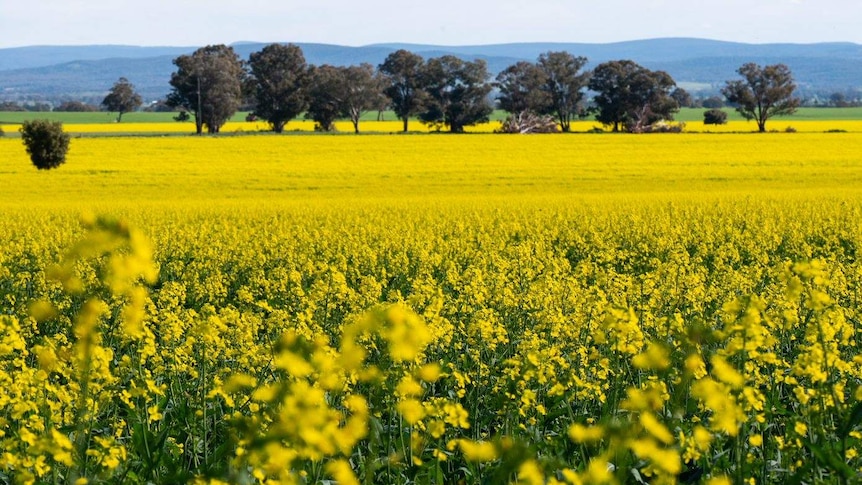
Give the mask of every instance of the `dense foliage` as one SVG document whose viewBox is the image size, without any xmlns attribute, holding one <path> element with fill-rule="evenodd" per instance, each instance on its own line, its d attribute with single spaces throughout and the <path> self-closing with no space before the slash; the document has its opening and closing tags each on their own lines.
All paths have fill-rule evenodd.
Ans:
<svg viewBox="0 0 862 485">
<path fill-rule="evenodd" d="M 244 72 L 241 60 L 232 47 L 221 45 L 210 45 L 196 50 L 193 54 L 180 56 L 173 61 L 178 70 L 171 74 L 170 83 L 172 90 L 168 97 L 169 104 L 191 113 L 195 119 L 197 133 L 201 134 L 205 126 L 209 133 L 218 133 L 223 125 L 232 117 L 239 107 L 242 100 L 242 86 Z"/>
<path fill-rule="evenodd" d="M 56 121 L 42 120 L 31 120 L 23 123 L 20 129 L 22 141 L 29 156 L 34 166 L 41 170 L 54 169 L 65 163 L 71 137 L 63 131 L 62 123 Z"/>
<path fill-rule="evenodd" d="M 746 119 L 756 121 L 760 132 L 766 132 L 766 122 L 772 117 L 792 114 L 800 104 L 800 100 L 793 95 L 796 88 L 790 69 L 784 64 L 769 65 L 762 67 L 754 63 L 746 63 L 737 70 L 742 80 L 728 81 L 722 91 L 728 102 L 735 106 L 737 111 Z"/>
<path fill-rule="evenodd" d="M 134 86 L 126 78 L 121 77 L 112 87 L 109 93 L 103 100 L 101 104 L 108 112 L 117 112 L 117 123 L 121 122 L 123 114 L 134 111 L 142 105 L 142 98 L 135 90 Z"/>
</svg>

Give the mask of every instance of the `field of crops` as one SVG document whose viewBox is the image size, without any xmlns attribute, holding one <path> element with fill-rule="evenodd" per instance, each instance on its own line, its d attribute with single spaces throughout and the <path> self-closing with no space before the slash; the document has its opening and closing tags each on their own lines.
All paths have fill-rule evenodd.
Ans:
<svg viewBox="0 0 862 485">
<path fill-rule="evenodd" d="M 0 137 L 0 483 L 21 483 L 615 483 L 855 483 L 862 469 L 862 368 L 860 324 L 862 219 L 862 133 L 824 133 L 528 136 L 293 136 L 73 138 L 67 163 L 52 173 L 33 169 L 19 140 Z"/>
</svg>

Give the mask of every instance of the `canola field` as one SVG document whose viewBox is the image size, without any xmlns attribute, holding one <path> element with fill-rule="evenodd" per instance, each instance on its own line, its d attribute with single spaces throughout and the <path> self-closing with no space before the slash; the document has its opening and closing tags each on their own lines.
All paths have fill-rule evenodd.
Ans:
<svg viewBox="0 0 862 485">
<path fill-rule="evenodd" d="M 0 139 L 0 483 L 437 483 L 680 483 L 685 484 L 856 483 L 862 475 L 862 368 L 860 323 L 862 218 L 862 134 L 852 133 L 517 136 L 247 136 L 211 138 L 74 138 L 66 165 L 49 173 L 33 169 L 18 139 Z"/>
</svg>

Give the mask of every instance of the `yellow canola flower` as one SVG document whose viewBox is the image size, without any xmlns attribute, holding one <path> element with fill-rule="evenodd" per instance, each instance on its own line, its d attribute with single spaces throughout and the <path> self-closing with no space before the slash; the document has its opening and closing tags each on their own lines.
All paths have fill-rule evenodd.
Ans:
<svg viewBox="0 0 862 485">
<path fill-rule="evenodd" d="M 535 460 L 530 459 L 521 464 L 518 470 L 516 483 L 519 485 L 544 485 L 545 481 L 544 475 Z"/>
<path fill-rule="evenodd" d="M 637 355 L 632 358 L 632 364 L 637 368 L 643 370 L 666 370 L 671 364 L 669 351 L 664 346 L 651 341 L 645 351 Z"/>
<path fill-rule="evenodd" d="M 673 444 L 674 439 L 672 434 L 655 416 L 655 415 L 649 412 L 642 412 L 639 417 L 639 422 L 649 434 L 659 441 L 667 445 Z"/>
<path fill-rule="evenodd" d="M 383 330 L 383 334 L 389 343 L 390 355 L 395 362 L 414 361 L 431 341 L 431 334 L 427 326 L 418 315 L 401 305 L 393 305 L 385 312 L 386 324 Z"/>
<path fill-rule="evenodd" d="M 713 367 L 713 373 L 719 381 L 723 382 L 737 389 L 742 388 L 745 384 L 745 378 L 738 371 L 728 364 L 724 358 L 718 355 L 713 355 L 710 361 Z"/>
<path fill-rule="evenodd" d="M 467 461 L 478 462 L 491 462 L 499 457 L 496 446 L 493 443 L 485 441 L 474 441 L 466 439 L 458 439 L 450 442 L 447 446 L 452 451 L 456 446 L 460 449 Z"/>
<path fill-rule="evenodd" d="M 424 418 L 425 414 L 424 408 L 421 402 L 412 398 L 408 398 L 398 402 L 396 408 L 403 417 L 406 422 L 411 425 L 414 425 Z"/>
<path fill-rule="evenodd" d="M 629 448 L 640 458 L 649 460 L 651 465 L 665 473 L 672 475 L 680 473 L 682 466 L 680 455 L 676 450 L 659 447 L 655 441 L 651 439 L 638 439 L 633 440 L 628 443 Z"/>
<path fill-rule="evenodd" d="M 568 435 L 571 440 L 577 443 L 581 443 L 588 444 L 600 441 L 604 438 L 604 428 L 600 426 L 585 426 L 579 423 L 573 423 L 568 429 Z"/>
<path fill-rule="evenodd" d="M 340 485 L 360 485 L 360 483 L 347 460 L 339 459 L 338 460 L 332 461 L 326 464 L 326 472 Z"/>
<path fill-rule="evenodd" d="M 425 382 L 432 383 L 436 382 L 440 378 L 441 374 L 441 368 L 439 364 L 434 362 L 423 365 L 419 370 L 417 374 L 418 377 Z"/>
</svg>

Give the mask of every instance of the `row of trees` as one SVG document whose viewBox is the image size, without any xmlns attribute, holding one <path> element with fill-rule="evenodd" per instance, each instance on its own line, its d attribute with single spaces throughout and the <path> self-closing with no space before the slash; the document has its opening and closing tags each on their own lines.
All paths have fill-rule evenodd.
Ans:
<svg viewBox="0 0 862 485">
<path fill-rule="evenodd" d="M 410 118 L 416 117 L 428 124 L 460 133 L 468 126 L 487 121 L 494 108 L 490 95 L 495 89 L 498 106 L 511 114 L 503 126 L 507 131 L 569 131 L 573 120 L 591 115 L 615 131 L 645 132 L 653 130 L 659 122 L 672 120 L 679 107 L 691 105 L 692 99 L 665 71 L 652 71 L 629 60 L 603 62 L 590 71 L 584 70 L 588 59 L 565 52 L 550 52 L 540 55 L 535 63 L 523 61 L 505 68 L 492 83 L 484 60 L 466 61 L 450 55 L 425 60 L 417 54 L 402 49 L 392 53 L 376 68 L 368 64 L 345 67 L 308 65 L 299 46 L 272 44 L 253 54 L 244 63 L 230 46 L 218 45 L 208 46 L 173 60 L 177 69 L 170 78 L 172 89 L 166 103 L 194 115 L 197 131 L 215 133 L 243 105 L 253 105 L 253 115 L 268 122 L 274 132 L 282 132 L 288 122 L 303 113 L 323 131 L 332 130 L 335 119 L 350 118 L 357 133 L 363 113 L 391 108 L 407 130 Z M 781 64 L 763 67 L 748 63 L 737 70 L 743 79 L 727 82 L 721 93 L 745 118 L 756 120 L 760 131 L 765 131 L 766 120 L 773 116 L 792 113 L 800 102 L 792 96 L 795 86 L 789 69 Z M 142 103 L 127 80 L 121 78 L 101 104 L 120 115 L 137 108 Z M 586 92 L 593 94 L 587 104 Z"/>
</svg>

